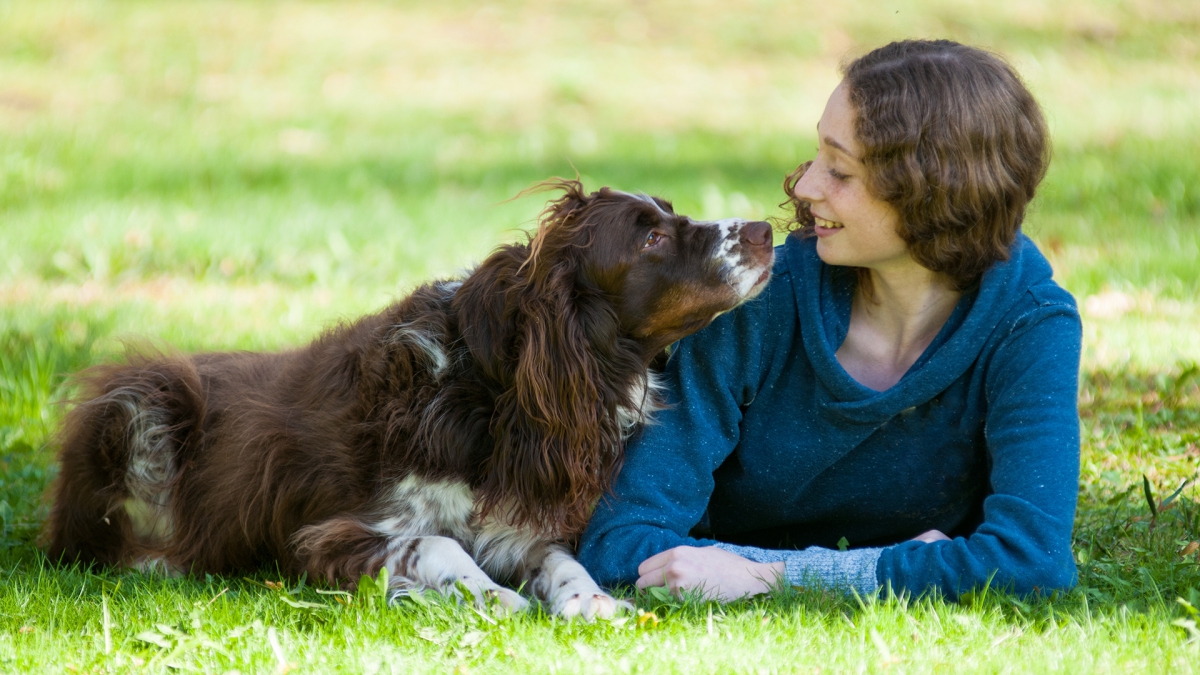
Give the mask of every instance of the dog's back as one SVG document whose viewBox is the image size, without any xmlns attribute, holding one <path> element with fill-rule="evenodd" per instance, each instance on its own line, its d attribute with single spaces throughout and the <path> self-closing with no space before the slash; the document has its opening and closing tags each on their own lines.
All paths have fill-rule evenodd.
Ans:
<svg viewBox="0 0 1200 675">
<path fill-rule="evenodd" d="M 144 565 L 159 562 L 211 572 L 250 568 L 269 560 L 287 561 L 288 538 L 303 524 L 369 499 L 372 470 L 350 431 L 362 422 L 365 405 L 359 366 L 373 347 L 368 341 L 379 316 L 333 330 L 305 349 L 277 354 L 238 352 L 190 356 L 131 355 L 125 365 L 96 367 L 80 375 L 83 402 L 68 414 L 60 437 L 62 469 L 46 531 L 49 557 L 107 564 Z"/>
</svg>

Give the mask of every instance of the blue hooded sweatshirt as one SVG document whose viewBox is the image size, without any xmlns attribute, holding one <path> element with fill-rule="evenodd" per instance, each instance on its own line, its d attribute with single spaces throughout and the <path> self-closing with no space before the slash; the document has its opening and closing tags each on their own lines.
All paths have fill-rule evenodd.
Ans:
<svg viewBox="0 0 1200 675">
<path fill-rule="evenodd" d="M 772 281 L 763 294 L 674 346 L 664 374 L 668 407 L 631 442 L 612 496 L 602 499 L 580 543 L 579 559 L 600 584 L 635 583 L 640 562 L 675 546 L 717 546 L 760 562 L 784 561 L 788 583 L 849 587 L 866 594 L 882 587 L 918 593 L 938 589 L 951 599 L 986 584 L 1022 593 L 1070 588 L 1077 575 L 1070 547 L 1080 468 L 1077 392 L 1082 327 L 1073 297 L 1051 280 L 1052 269 L 1031 240 L 1020 234 L 1008 260 L 991 266 L 975 289 L 965 292 L 936 338 L 897 384 L 882 392 L 863 387 L 842 368 L 834 355 L 847 333 L 856 278 L 853 270 L 821 263 L 812 240 L 791 236 L 778 250 Z M 926 544 L 907 539 L 935 528 L 953 539 Z M 834 550 L 844 537 L 851 549 Z"/>
</svg>

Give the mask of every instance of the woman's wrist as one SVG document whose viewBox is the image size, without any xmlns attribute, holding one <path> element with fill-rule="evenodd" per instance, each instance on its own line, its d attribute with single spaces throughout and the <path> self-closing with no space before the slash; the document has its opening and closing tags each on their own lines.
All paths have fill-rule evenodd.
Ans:
<svg viewBox="0 0 1200 675">
<path fill-rule="evenodd" d="M 759 578 L 767 585 L 767 591 L 774 589 L 782 580 L 786 579 L 786 563 L 782 561 L 761 563 L 760 568 L 762 573 Z"/>
</svg>

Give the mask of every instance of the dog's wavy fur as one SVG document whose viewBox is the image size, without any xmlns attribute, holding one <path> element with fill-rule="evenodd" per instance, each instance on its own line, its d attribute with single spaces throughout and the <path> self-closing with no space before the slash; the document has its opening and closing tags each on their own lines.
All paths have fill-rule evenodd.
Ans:
<svg viewBox="0 0 1200 675">
<path fill-rule="evenodd" d="M 545 569 L 584 528 L 595 501 L 609 488 L 620 465 L 622 443 L 659 403 L 649 364 L 666 346 L 752 294 L 730 292 L 732 275 L 770 270 L 770 247 L 759 223 L 693 223 L 660 200 L 603 189 L 589 195 L 577 181 L 557 180 L 546 185 L 564 192 L 548 206 L 529 242 L 502 246 L 464 279 L 426 284 L 382 312 L 329 330 L 305 348 L 278 354 L 224 353 L 178 356 L 132 352 L 124 365 L 100 365 L 77 376 L 84 395 L 67 416 L 60 437 L 60 472 L 45 533 L 48 557 L 113 565 L 161 566 L 181 572 L 231 572 L 277 562 L 285 572 L 345 583 L 388 564 L 400 584 L 447 587 L 474 574 L 442 538 L 454 541 L 498 578 L 546 587 L 554 574 L 570 576 L 571 590 L 603 596 L 582 570 Z M 654 264 L 683 268 L 636 283 L 634 268 L 650 264 L 638 245 L 654 227 L 669 233 L 677 247 Z M 726 270 L 683 249 L 687 239 L 692 249 L 724 250 Z M 682 292 L 692 300 L 681 310 L 663 299 Z M 440 561 L 443 572 L 422 572 L 421 562 Z M 484 593 L 497 590 L 481 579 Z"/>
</svg>

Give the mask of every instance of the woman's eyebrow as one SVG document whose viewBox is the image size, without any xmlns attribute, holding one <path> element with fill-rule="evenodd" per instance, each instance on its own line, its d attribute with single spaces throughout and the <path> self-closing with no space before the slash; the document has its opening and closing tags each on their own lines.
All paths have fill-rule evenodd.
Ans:
<svg viewBox="0 0 1200 675">
<path fill-rule="evenodd" d="M 859 158 L 848 150 L 846 147 L 828 135 L 821 136 L 821 141 L 827 145 L 839 151 L 851 159 L 858 160 Z M 818 125 L 818 134 L 819 132 L 819 123 Z"/>
<path fill-rule="evenodd" d="M 853 154 L 844 146 L 829 136 L 823 136 L 822 141 L 827 145 L 839 151 L 843 154 L 850 158 L 857 160 L 858 158 Z"/>
</svg>

